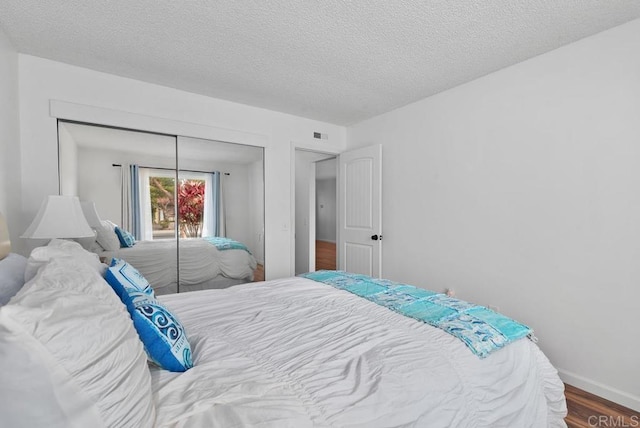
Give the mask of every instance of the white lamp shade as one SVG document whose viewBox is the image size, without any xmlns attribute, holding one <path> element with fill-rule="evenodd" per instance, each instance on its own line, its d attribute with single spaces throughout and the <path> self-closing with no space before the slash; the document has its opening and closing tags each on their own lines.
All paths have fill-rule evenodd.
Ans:
<svg viewBox="0 0 640 428">
<path fill-rule="evenodd" d="M 96 210 L 95 203 L 90 201 L 81 202 L 81 207 L 84 215 L 90 227 L 97 228 L 101 226 L 101 220 Z"/>
<path fill-rule="evenodd" d="M 55 196 L 51 195 L 44 200 L 34 220 L 22 236 L 22 238 L 37 239 L 72 238 L 81 238 L 94 236 L 94 232 L 87 222 L 84 215 L 78 198 L 74 196 Z"/>
</svg>

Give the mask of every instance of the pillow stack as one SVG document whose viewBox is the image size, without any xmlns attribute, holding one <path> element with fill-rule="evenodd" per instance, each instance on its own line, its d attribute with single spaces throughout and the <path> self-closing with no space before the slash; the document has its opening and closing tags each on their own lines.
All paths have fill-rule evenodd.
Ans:
<svg viewBox="0 0 640 428">
<path fill-rule="evenodd" d="M 84 427 L 152 427 L 155 419 L 155 408 L 152 400 L 151 379 L 142 345 L 125 308 L 101 276 L 101 266 L 92 263 L 92 257 L 52 255 L 63 246 L 54 244 L 55 250 L 36 251 L 31 263 L 40 265 L 35 275 L 0 311 L 0 363 L 5 369 L 0 372 L 0 384 L 3 390 L 0 411 L 3 425 L 10 426 Z"/>
<path fill-rule="evenodd" d="M 59 239 L 54 239 L 46 246 L 35 248 L 31 253 L 24 272 L 24 279 L 26 283 L 36 276 L 40 268 L 54 259 L 61 259 L 63 258 L 82 261 L 85 264 L 93 269 L 101 275 L 105 272 L 106 266 L 100 262 L 98 255 L 85 250 L 78 243 L 71 241 Z"/>
<path fill-rule="evenodd" d="M 108 220 L 102 220 L 99 225 L 95 227 L 96 231 L 96 242 L 106 251 L 115 251 L 121 248 L 128 248 L 134 246 L 136 242 L 135 238 L 132 234 Z"/>
<path fill-rule="evenodd" d="M 176 372 L 184 372 L 193 366 L 190 346 L 184 329 L 177 317 L 168 310 L 163 304 L 156 300 L 153 290 L 143 276 L 132 266 L 123 260 L 113 259 L 112 264 L 105 273 L 105 278 L 126 306 L 138 334 L 144 346 L 150 360 L 164 369 Z"/>
</svg>

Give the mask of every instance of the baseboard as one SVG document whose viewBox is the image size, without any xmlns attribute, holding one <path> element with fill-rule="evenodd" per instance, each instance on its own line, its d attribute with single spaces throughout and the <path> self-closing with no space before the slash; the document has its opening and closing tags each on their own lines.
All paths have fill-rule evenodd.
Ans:
<svg viewBox="0 0 640 428">
<path fill-rule="evenodd" d="M 619 390 L 568 371 L 562 369 L 558 369 L 559 375 L 562 381 L 573 386 L 621 405 L 627 407 L 636 411 L 640 411 L 640 397 Z"/>
<path fill-rule="evenodd" d="M 331 243 L 335 244 L 337 242 L 334 240 L 320 239 L 316 239 L 316 241 L 327 242 L 327 243 Z"/>
</svg>

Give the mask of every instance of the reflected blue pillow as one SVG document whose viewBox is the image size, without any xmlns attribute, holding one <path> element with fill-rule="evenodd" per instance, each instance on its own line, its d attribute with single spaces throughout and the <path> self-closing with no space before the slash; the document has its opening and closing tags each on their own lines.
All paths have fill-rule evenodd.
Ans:
<svg viewBox="0 0 640 428">
<path fill-rule="evenodd" d="M 132 234 L 125 230 L 120 228 L 121 227 L 116 226 L 114 230 L 120 242 L 121 247 L 126 248 L 132 247 L 134 246 L 136 242 L 135 238 Z"/>
<path fill-rule="evenodd" d="M 164 305 L 148 294 L 136 291 L 130 291 L 125 299 L 125 303 L 132 319 L 135 327 L 150 360 L 162 368 L 174 372 L 184 372 L 193 366 L 191 350 L 184 328 L 175 315 L 170 312 Z"/>
<path fill-rule="evenodd" d="M 153 297 L 155 296 L 152 288 L 146 279 L 141 275 L 137 269 L 122 259 L 113 258 L 110 266 L 105 272 L 104 276 L 106 280 L 124 303 L 128 292 L 133 291 L 141 292 Z"/>
</svg>

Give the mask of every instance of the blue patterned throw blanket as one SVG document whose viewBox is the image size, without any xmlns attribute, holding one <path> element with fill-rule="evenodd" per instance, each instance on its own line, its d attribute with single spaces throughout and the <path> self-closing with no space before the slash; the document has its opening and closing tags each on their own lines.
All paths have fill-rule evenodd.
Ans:
<svg viewBox="0 0 640 428">
<path fill-rule="evenodd" d="M 512 342 L 532 334 L 532 330 L 527 326 L 486 308 L 424 289 L 383 279 L 375 279 L 365 275 L 353 274 L 341 271 L 326 271 L 322 270 L 301 275 L 306 278 L 333 286 L 335 288 L 347 291 L 401 314 L 441 329 L 459 339 L 475 354 L 482 358 Z"/>
<path fill-rule="evenodd" d="M 204 239 L 213 245 L 219 250 L 237 249 L 246 251 L 251 254 L 246 245 L 237 241 L 228 238 L 222 237 L 205 237 Z"/>
</svg>

